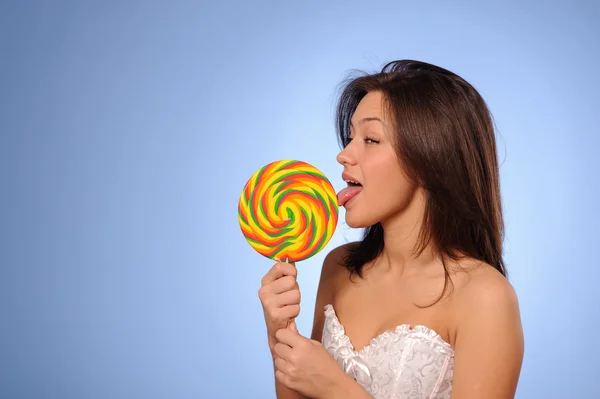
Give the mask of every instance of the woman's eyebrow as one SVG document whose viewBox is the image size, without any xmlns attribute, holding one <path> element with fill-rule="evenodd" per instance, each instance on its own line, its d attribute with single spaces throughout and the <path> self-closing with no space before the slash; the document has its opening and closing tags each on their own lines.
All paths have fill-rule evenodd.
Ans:
<svg viewBox="0 0 600 399">
<path fill-rule="evenodd" d="M 362 118 L 359 122 L 359 124 L 362 124 L 373 121 L 378 121 L 384 125 L 385 126 L 384 122 L 379 118 L 377 117 L 364 117 L 366 118 Z M 350 127 L 354 127 L 354 126 L 351 120 L 350 123 Z"/>
</svg>

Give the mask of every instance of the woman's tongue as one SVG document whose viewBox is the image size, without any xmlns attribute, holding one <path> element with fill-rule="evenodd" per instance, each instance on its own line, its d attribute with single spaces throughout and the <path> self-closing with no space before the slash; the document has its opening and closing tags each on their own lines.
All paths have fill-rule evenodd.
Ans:
<svg viewBox="0 0 600 399">
<path fill-rule="evenodd" d="M 340 191 L 337 195 L 339 207 L 343 206 L 354 197 L 362 191 L 363 187 L 361 186 L 348 186 Z"/>
</svg>

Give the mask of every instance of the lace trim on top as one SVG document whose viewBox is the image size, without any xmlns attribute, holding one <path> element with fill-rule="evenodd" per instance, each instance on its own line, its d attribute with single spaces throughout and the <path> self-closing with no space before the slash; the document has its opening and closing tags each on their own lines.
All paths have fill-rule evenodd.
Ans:
<svg viewBox="0 0 600 399">
<path fill-rule="evenodd" d="M 404 336 L 410 336 L 422 338 L 428 341 L 442 353 L 454 355 L 454 351 L 451 345 L 447 342 L 435 331 L 424 325 L 418 325 L 412 326 L 409 324 L 403 324 L 399 325 L 394 329 L 387 330 L 378 336 L 371 339 L 369 344 L 357 352 L 349 337 L 346 335 L 344 327 L 339 320 L 332 304 L 325 305 L 325 313 L 326 317 L 330 317 L 337 328 L 340 334 L 338 335 L 339 339 L 355 353 L 362 356 L 367 356 L 370 348 L 382 345 L 399 335 Z"/>
</svg>

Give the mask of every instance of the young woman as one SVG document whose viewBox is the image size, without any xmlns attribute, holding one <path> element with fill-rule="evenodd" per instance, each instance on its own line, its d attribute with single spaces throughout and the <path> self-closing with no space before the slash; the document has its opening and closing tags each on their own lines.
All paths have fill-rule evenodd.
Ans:
<svg viewBox="0 0 600 399">
<path fill-rule="evenodd" d="M 388 63 L 380 73 L 359 77 L 346 84 L 338 104 L 337 127 L 343 149 L 336 158 L 343 167 L 342 177 L 349 185 L 338 194 L 340 205 L 346 208 L 346 222 L 352 228 L 366 228 L 363 240 L 333 249 L 325 258 L 318 290 L 311 338 L 300 336 L 293 321 L 300 311 L 300 296 L 294 264 L 278 263 L 264 276 L 259 294 L 264 310 L 270 348 L 273 358 L 278 399 L 317 398 L 403 398 L 502 399 L 514 397 L 522 363 L 524 344 L 517 298 L 508 280 L 502 256 L 503 223 L 497 155 L 492 119 L 483 98 L 468 82 L 450 71 L 422 62 L 405 60 Z"/>
</svg>

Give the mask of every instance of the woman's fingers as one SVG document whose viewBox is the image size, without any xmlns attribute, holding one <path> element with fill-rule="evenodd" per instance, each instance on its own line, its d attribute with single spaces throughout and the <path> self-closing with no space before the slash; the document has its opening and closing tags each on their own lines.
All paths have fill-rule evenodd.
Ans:
<svg viewBox="0 0 600 399">
<path fill-rule="evenodd" d="M 294 265 L 289 263 L 283 262 L 278 262 L 271 268 L 263 278 L 261 284 L 263 286 L 267 285 L 275 281 L 284 276 L 290 276 L 295 278 L 297 274 L 297 270 Z"/>
<path fill-rule="evenodd" d="M 282 307 L 286 305 L 290 305 L 299 304 L 301 299 L 301 294 L 299 290 L 294 288 L 294 289 L 283 292 L 275 296 L 274 302 L 277 306 Z"/>
</svg>

